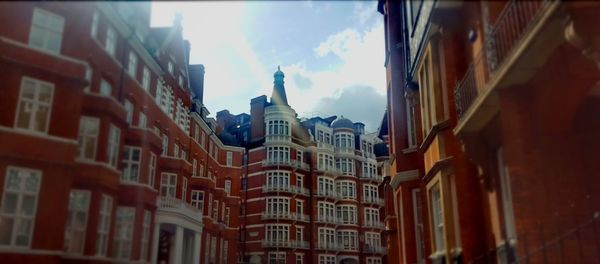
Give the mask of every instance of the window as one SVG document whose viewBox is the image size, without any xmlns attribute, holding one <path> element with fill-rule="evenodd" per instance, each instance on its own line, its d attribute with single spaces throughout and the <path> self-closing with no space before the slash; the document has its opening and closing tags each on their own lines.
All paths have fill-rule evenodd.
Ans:
<svg viewBox="0 0 600 264">
<path fill-rule="evenodd" d="M 201 133 L 201 145 L 204 149 L 205 145 L 205 137 L 204 133 Z"/>
<path fill-rule="evenodd" d="M 0 245 L 24 247 L 29 247 L 31 240 L 34 225 L 37 206 L 37 199 L 42 175 L 41 171 L 23 168 L 12 167 L 8 167 L 5 177 L 4 189 L 2 199 L 2 206 L 0 209 Z"/>
<path fill-rule="evenodd" d="M 182 177 L 182 198 L 181 200 L 185 202 L 187 201 L 187 179 L 186 177 Z"/>
<path fill-rule="evenodd" d="M 196 159 L 192 159 L 192 177 L 197 177 L 197 161 Z"/>
<path fill-rule="evenodd" d="M 138 57 L 132 52 L 129 53 L 128 66 L 128 74 L 135 80 L 136 78 Z"/>
<path fill-rule="evenodd" d="M 290 135 L 289 127 L 289 123 L 288 121 L 278 120 L 270 120 L 269 122 L 268 120 L 267 131 L 267 135 Z"/>
<path fill-rule="evenodd" d="M 223 253 L 222 258 L 222 262 L 223 264 L 227 264 L 228 262 L 228 241 L 223 241 L 223 247 L 222 245 L 223 250 L 222 251 Z"/>
<path fill-rule="evenodd" d="M 443 215 L 442 208 L 441 193 L 439 183 L 437 183 L 430 189 L 431 205 L 432 222 L 433 226 L 432 228 L 434 236 L 434 243 L 435 247 L 434 250 L 438 252 L 444 250 L 444 237 L 443 239 L 444 231 Z"/>
<path fill-rule="evenodd" d="M 134 107 L 132 103 L 128 100 L 126 99 L 124 103 L 124 107 L 126 111 L 127 115 L 126 114 L 126 119 L 127 123 L 131 125 L 132 124 Z"/>
<path fill-rule="evenodd" d="M 496 154 L 497 164 L 499 172 L 500 183 L 502 200 L 502 206 L 506 231 L 506 238 L 511 242 L 516 239 L 516 233 L 514 221 L 514 217 L 512 197 L 510 185 L 510 179 L 509 172 L 504 162 L 503 153 L 503 148 L 501 147 L 497 149 Z"/>
<path fill-rule="evenodd" d="M 354 137 L 355 136 L 350 133 L 337 133 L 334 135 L 335 141 L 335 146 L 336 148 L 345 149 L 353 149 L 354 147 Z"/>
<path fill-rule="evenodd" d="M 117 37 L 116 33 L 114 29 L 110 27 L 107 28 L 105 43 L 105 49 L 108 54 L 112 56 L 116 55 L 115 54 L 115 52 Z"/>
<path fill-rule="evenodd" d="M 289 215 L 290 211 L 289 205 L 290 199 L 291 198 L 266 197 L 266 212 L 267 214 L 284 215 Z"/>
<path fill-rule="evenodd" d="M 305 263 L 303 261 L 303 256 L 304 258 L 303 254 L 297 253 L 296 252 L 295 264 L 301 264 Z"/>
<path fill-rule="evenodd" d="M 67 221 L 64 238 L 64 251 L 69 253 L 82 254 L 84 249 L 87 222 L 90 199 L 90 191 L 82 190 L 71 190 L 69 198 Z"/>
<path fill-rule="evenodd" d="M 156 167 L 157 155 L 152 152 L 150 152 L 150 160 L 148 164 L 149 168 L 148 169 L 148 183 L 154 190 L 154 183 L 156 171 Z"/>
<path fill-rule="evenodd" d="M 194 126 L 194 141 L 197 142 L 199 141 L 199 126 L 196 122 Z"/>
<path fill-rule="evenodd" d="M 92 15 L 92 20 L 90 33 L 92 38 L 96 38 L 98 29 L 99 21 L 99 16 L 98 12 L 94 12 L 93 17 Z"/>
<path fill-rule="evenodd" d="M 174 70 L 174 67 L 172 62 L 170 60 L 168 63 L 168 72 L 171 74 L 173 74 Z"/>
<path fill-rule="evenodd" d="M 362 173 L 361 177 L 364 178 L 376 178 L 378 177 L 377 172 L 377 167 L 376 163 L 367 162 L 363 162 L 362 165 Z"/>
<path fill-rule="evenodd" d="M 181 88 L 183 88 L 183 77 L 182 76 L 178 76 L 178 83 Z"/>
<path fill-rule="evenodd" d="M 216 237 L 212 237 L 211 240 L 211 247 L 212 249 L 210 255 L 211 263 L 216 263 L 216 254 L 217 250 L 216 246 L 217 242 Z"/>
<path fill-rule="evenodd" d="M 357 250 L 358 248 L 357 231 L 338 231 L 337 233 L 338 243 L 339 241 L 341 248 L 342 246 L 344 250 Z"/>
<path fill-rule="evenodd" d="M 175 198 L 176 196 L 176 192 L 177 176 L 176 174 L 168 173 L 161 173 L 161 178 L 160 195 L 164 197 L 170 197 Z"/>
<path fill-rule="evenodd" d="M 231 193 L 231 180 L 225 180 L 224 185 L 224 189 L 227 195 L 229 196 Z"/>
<path fill-rule="evenodd" d="M 354 160 L 351 158 L 336 158 L 336 169 L 341 173 L 345 175 L 354 175 Z"/>
<path fill-rule="evenodd" d="M 267 160 L 271 162 L 289 162 L 290 160 L 290 156 L 289 147 L 285 146 L 270 146 L 268 147 L 267 148 Z"/>
<path fill-rule="evenodd" d="M 197 208 L 198 209 L 202 212 L 202 215 L 204 215 L 203 211 L 204 207 L 204 192 L 202 191 L 196 190 L 192 190 L 191 195 L 191 204 L 192 206 Z"/>
<path fill-rule="evenodd" d="M 224 221 L 226 208 L 225 209 L 226 205 L 225 207 L 225 202 L 223 201 L 221 205 L 221 221 Z"/>
<path fill-rule="evenodd" d="M 335 195 L 334 190 L 334 180 L 326 177 L 318 177 L 318 193 L 321 195 Z"/>
<path fill-rule="evenodd" d="M 65 21 L 64 17 L 39 8 L 35 8 L 33 14 L 29 38 L 29 46 L 45 50 L 54 53 L 60 53 L 63 32 Z"/>
<path fill-rule="evenodd" d="M 338 205 L 337 208 L 337 218 L 344 224 L 356 224 L 357 222 L 357 211 L 356 206 L 352 205 Z"/>
<path fill-rule="evenodd" d="M 226 156 L 226 165 L 228 166 L 232 166 L 232 153 L 231 151 L 227 151 Z"/>
<path fill-rule="evenodd" d="M 319 258 L 319 264 L 336 264 L 336 256 L 334 255 L 321 255 L 320 253 Z"/>
<path fill-rule="evenodd" d="M 207 212 L 209 215 L 208 215 L 209 217 L 212 210 L 212 207 L 213 197 L 212 193 L 209 193 L 208 209 Z"/>
<path fill-rule="evenodd" d="M 117 207 L 116 218 L 116 222 L 113 248 L 113 252 L 114 256 L 118 259 L 128 259 L 131 257 L 132 241 L 135 213 L 135 208 L 131 207 Z"/>
<path fill-rule="evenodd" d="M 228 227 L 230 224 L 230 207 L 226 207 L 225 210 L 224 222 Z"/>
<path fill-rule="evenodd" d="M 179 157 L 179 146 L 176 142 L 174 145 L 173 153 L 173 157 Z"/>
<path fill-rule="evenodd" d="M 138 127 L 142 128 L 146 128 L 147 126 L 147 116 L 143 112 L 139 112 L 138 121 Z"/>
<path fill-rule="evenodd" d="M 303 161 L 303 152 L 298 150 L 296 152 L 296 158 L 298 162 L 302 163 Z"/>
<path fill-rule="evenodd" d="M 423 53 L 423 59 L 421 64 L 419 67 L 415 77 L 418 78 L 420 98 L 422 129 L 423 135 L 427 135 L 433 126 L 437 124 L 439 120 L 443 120 L 445 117 L 445 106 L 442 97 L 441 85 L 436 85 L 436 81 L 433 74 L 433 69 L 435 66 L 432 59 L 433 55 L 431 46 L 434 43 L 430 43 Z"/>
<path fill-rule="evenodd" d="M 268 259 L 268 264 L 285 264 L 286 262 L 286 253 L 284 252 L 269 252 Z"/>
<path fill-rule="evenodd" d="M 102 79 L 100 85 L 100 94 L 104 96 L 111 96 L 112 92 L 112 87 L 110 83 L 104 79 Z"/>
<path fill-rule="evenodd" d="M 162 151 L 161 155 L 163 156 L 167 156 L 168 146 L 168 138 L 166 134 L 163 134 L 162 137 Z"/>
<path fill-rule="evenodd" d="M 141 246 L 140 255 L 141 255 L 140 259 L 147 260 L 149 251 L 148 252 L 149 244 L 150 230 L 151 220 L 152 216 L 150 211 L 146 210 L 144 210 L 144 217 L 142 225 L 142 231 Z"/>
<path fill-rule="evenodd" d="M 218 200 L 214 200 L 213 203 L 213 221 L 217 221 L 218 220 L 219 204 Z"/>
<path fill-rule="evenodd" d="M 150 86 L 150 72 L 147 67 L 144 67 L 143 70 L 142 87 L 144 90 L 148 91 Z"/>
<path fill-rule="evenodd" d="M 80 118 L 78 142 L 79 146 L 79 152 L 78 154 L 79 158 L 90 160 L 95 160 L 96 155 L 96 151 L 99 129 L 99 119 L 93 117 L 83 116 Z"/>
<path fill-rule="evenodd" d="M 332 203 L 319 201 L 318 204 L 318 218 L 322 221 L 324 220 L 329 221 L 333 221 L 335 216 L 335 205 Z"/>
<path fill-rule="evenodd" d="M 186 151 L 182 149 L 180 153 L 181 153 L 180 158 L 184 160 L 187 160 L 187 153 Z"/>
<path fill-rule="evenodd" d="M 407 120 L 408 145 L 409 148 L 413 148 L 417 146 L 416 129 L 415 108 L 409 99 L 405 99 Z"/>
<path fill-rule="evenodd" d="M 366 264 L 382 264 L 382 262 L 381 258 L 373 257 L 367 257 L 366 262 L 367 260 Z"/>
<path fill-rule="evenodd" d="M 381 242 L 380 233 L 372 232 L 365 232 L 365 243 L 367 247 L 379 247 L 381 246 Z"/>
<path fill-rule="evenodd" d="M 96 249 L 96 255 L 102 256 L 106 256 L 107 252 L 108 235 L 110 228 L 110 223 L 112 211 L 112 197 L 108 196 L 109 195 L 102 194 L 102 196 L 99 211 L 99 219 L 97 228 Z"/>
<path fill-rule="evenodd" d="M 120 129 L 115 126 L 116 125 L 110 124 L 109 131 L 107 155 L 107 160 L 109 164 L 113 167 L 117 166 L 120 137 Z"/>
<path fill-rule="evenodd" d="M 266 226 L 265 224 L 266 233 L 265 237 L 266 241 L 281 242 L 285 242 L 289 241 L 289 225 L 277 224 L 267 224 Z"/>
<path fill-rule="evenodd" d="M 337 194 L 343 199 L 356 199 L 356 183 L 351 181 L 338 181 L 340 182 L 336 182 L 336 186 Z"/>
<path fill-rule="evenodd" d="M 271 171 L 267 172 L 267 186 L 273 188 L 282 188 L 289 187 L 289 172 L 277 171 Z"/>
<path fill-rule="evenodd" d="M 50 120 L 50 114 L 52 105 L 54 85 L 50 83 L 27 77 L 22 77 L 20 93 L 15 122 L 15 127 L 18 128 L 30 130 L 38 132 L 47 133 Z"/>
<path fill-rule="evenodd" d="M 296 226 L 296 240 L 299 241 L 303 241 L 304 227 L 300 226 Z"/>
<path fill-rule="evenodd" d="M 377 197 L 378 199 L 378 186 L 374 185 L 364 184 L 363 187 L 363 199 L 364 201 L 369 202 L 374 201 Z"/>
<path fill-rule="evenodd" d="M 197 176 L 201 177 L 204 177 L 204 165 L 202 164 L 200 164 L 199 169 L 199 175 Z"/>
<path fill-rule="evenodd" d="M 417 262 L 420 263 L 425 263 L 425 254 L 424 231 L 422 211 L 422 204 L 421 193 L 420 189 L 412 189 L 412 197 L 413 207 L 415 235 L 416 244 Z"/>
<path fill-rule="evenodd" d="M 322 153 L 318 153 L 318 170 L 330 170 L 335 168 L 334 165 L 334 159 L 333 155 Z"/>
<path fill-rule="evenodd" d="M 91 88 L 92 82 L 93 73 L 93 69 L 89 66 L 87 66 L 86 69 L 85 75 L 85 79 L 88 83 L 88 85 L 84 88 L 84 92 L 89 92 Z"/>
<path fill-rule="evenodd" d="M 296 178 L 296 185 L 299 189 L 302 188 L 303 188 L 303 178 L 305 178 L 301 175 L 297 175 Z"/>
<path fill-rule="evenodd" d="M 297 200 L 296 203 L 296 212 L 298 215 L 302 215 L 304 210 L 303 209 L 303 201 L 299 200 Z"/>
<path fill-rule="evenodd" d="M 365 208 L 365 225 L 368 226 L 373 226 L 379 224 L 379 210 L 374 208 Z"/>
<path fill-rule="evenodd" d="M 324 228 L 320 227 L 319 229 L 318 227 L 319 243 L 319 248 L 334 248 L 336 247 L 335 236 L 335 229 L 333 228 Z"/>
</svg>

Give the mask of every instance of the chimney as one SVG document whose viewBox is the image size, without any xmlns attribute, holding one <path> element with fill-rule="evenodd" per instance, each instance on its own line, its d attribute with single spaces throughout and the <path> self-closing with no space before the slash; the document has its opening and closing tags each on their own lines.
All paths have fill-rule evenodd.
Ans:
<svg viewBox="0 0 600 264">
<path fill-rule="evenodd" d="M 194 95 L 194 99 L 199 100 L 202 104 L 203 102 L 203 95 L 204 81 L 205 69 L 203 65 L 201 64 L 197 64 L 199 65 L 189 65 L 188 70 L 189 70 L 189 74 L 190 88 L 191 88 Z"/>
<path fill-rule="evenodd" d="M 251 117 L 251 141 L 259 139 L 265 136 L 265 131 L 264 116 L 265 112 L 264 108 L 267 103 L 267 97 L 264 95 L 251 99 L 251 109 L 250 113 Z"/>
</svg>

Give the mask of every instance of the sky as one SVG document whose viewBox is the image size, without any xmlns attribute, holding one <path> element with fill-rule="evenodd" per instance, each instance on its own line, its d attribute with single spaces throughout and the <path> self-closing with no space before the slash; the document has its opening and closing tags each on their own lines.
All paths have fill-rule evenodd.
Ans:
<svg viewBox="0 0 600 264">
<path fill-rule="evenodd" d="M 376 131 L 381 122 L 386 103 L 384 56 L 384 38 L 383 17 L 377 11 L 377 1 L 203 1 L 197 2 L 152 2 L 152 27 L 171 26 L 177 13 L 182 14 L 183 37 L 191 42 L 190 64 L 205 64 L 204 103 L 214 117 L 217 111 L 228 109 L 232 114 L 249 113 L 251 99 L 261 95 L 271 96 L 273 84 L 273 74 L 279 65 L 285 76 L 285 85 L 288 102 L 296 111 L 299 117 L 311 117 L 316 115 L 327 117 L 332 115 L 343 116 L 355 122 L 364 122 L 368 132 Z"/>
</svg>

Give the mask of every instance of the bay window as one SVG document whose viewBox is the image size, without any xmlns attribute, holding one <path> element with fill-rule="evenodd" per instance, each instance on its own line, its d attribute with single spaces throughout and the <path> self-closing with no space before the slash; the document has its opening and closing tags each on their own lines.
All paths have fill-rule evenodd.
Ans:
<svg viewBox="0 0 600 264">
<path fill-rule="evenodd" d="M 21 83 L 19 99 L 16 113 L 15 124 L 16 128 L 24 129 L 43 133 L 47 133 L 50 121 L 50 115 L 52 107 L 54 84 L 28 77 L 23 77 Z"/>
</svg>

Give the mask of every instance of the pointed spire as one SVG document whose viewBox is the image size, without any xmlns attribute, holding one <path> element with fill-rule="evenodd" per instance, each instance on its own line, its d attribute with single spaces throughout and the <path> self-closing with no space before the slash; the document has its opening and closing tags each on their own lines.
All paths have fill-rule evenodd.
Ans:
<svg viewBox="0 0 600 264">
<path fill-rule="evenodd" d="M 277 69 L 277 70 L 274 74 L 274 85 L 272 94 L 271 99 L 271 103 L 276 104 L 288 105 L 287 98 L 284 85 L 284 74 L 281 70 L 279 65 Z"/>
</svg>

